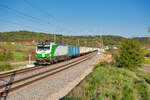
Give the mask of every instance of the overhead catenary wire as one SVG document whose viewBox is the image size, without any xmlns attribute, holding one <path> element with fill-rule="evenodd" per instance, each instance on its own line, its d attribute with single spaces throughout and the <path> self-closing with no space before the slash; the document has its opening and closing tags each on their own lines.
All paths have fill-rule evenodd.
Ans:
<svg viewBox="0 0 150 100">
<path fill-rule="evenodd" d="M 54 25 L 54 24 L 47 22 L 49 21 L 44 21 L 39 18 L 29 15 L 23 12 L 13 8 L 9 7 L 10 6 L 0 4 L 0 7 L 3 8 L 8 9 L 8 10 L 13 12 L 20 16 L 27 18 L 25 19 L 32 21 L 30 22 L 38 23 L 39 25 L 39 21 L 41 25 L 42 24 L 44 26 L 50 25 L 48 26 Z M 29 18 L 31 19 L 26 19 Z M 57 24 L 56 26 L 58 26 Z M 45 25 L 46 24 L 48 25 Z M 49 30 L 49 29 L 48 28 L 48 30 Z"/>
<path fill-rule="evenodd" d="M 41 13 L 42 13 L 48 16 L 48 17 L 53 19 L 53 21 L 54 19 L 56 23 L 57 22 L 56 17 L 55 19 L 55 15 L 54 17 L 53 15 L 49 13 L 45 10 L 40 7 L 34 5 L 28 0 L 23 0 L 24 2 L 32 8 L 40 12 Z M 59 25 L 55 23 L 56 24 L 52 24 L 56 26 L 54 27 L 57 27 L 57 30 L 61 28 L 62 30 L 62 26 L 63 26 L 65 25 L 60 25 L 59 23 Z M 53 33 L 57 32 L 56 31 L 56 28 L 55 28 Z M 63 30 L 66 30 L 66 28 L 64 29 L 63 27 Z"/>
<path fill-rule="evenodd" d="M 44 14 L 50 17 L 50 18 L 54 18 L 52 19 L 56 20 L 54 16 L 43 9 L 37 6 L 35 6 L 32 4 L 30 4 L 32 3 L 27 0 L 22 0 L 32 8 L 37 10 L 38 11 L 39 11 Z"/>
<path fill-rule="evenodd" d="M 42 30 L 40 28 L 36 28 L 32 26 L 27 25 L 23 25 L 19 23 L 14 22 L 6 20 L 0 19 L 0 21 L 11 24 L 23 27 L 29 28 L 33 29 L 31 28 L 38 30 Z"/>
<path fill-rule="evenodd" d="M 31 19 L 33 19 L 31 20 L 37 23 L 38 22 L 39 24 L 39 21 L 42 22 L 46 23 L 45 24 L 51 25 L 53 24 L 42 20 L 39 18 L 26 14 L 16 9 L 9 7 L 6 5 L 1 5 L 0 3 L 0 7 L 5 8 L 9 10 L 14 12 L 19 15 L 30 18 Z"/>
<path fill-rule="evenodd" d="M 34 5 L 28 0 L 23 0 L 24 2 L 32 8 L 36 10 L 41 13 L 44 13 L 42 14 L 49 16 L 47 17 L 51 18 L 56 22 L 57 21 L 55 17 L 51 14 L 49 13 L 45 10 L 40 7 Z M 54 24 L 53 25 L 58 28 L 59 27 L 61 26 L 59 25 L 57 25 L 56 23 Z M 53 34 L 55 33 L 56 35 L 55 31 L 56 33 L 56 29 L 55 27 Z"/>
</svg>

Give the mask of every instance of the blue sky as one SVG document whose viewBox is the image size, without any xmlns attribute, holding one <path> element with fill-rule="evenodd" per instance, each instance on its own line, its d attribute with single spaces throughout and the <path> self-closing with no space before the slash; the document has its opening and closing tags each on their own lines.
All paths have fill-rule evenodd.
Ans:
<svg viewBox="0 0 150 100">
<path fill-rule="evenodd" d="M 150 27 L 150 0 L 0 0 L 0 31 L 2 32 L 9 31 L 22 30 L 26 30 L 40 32 L 57 33 L 65 35 L 118 35 L 126 37 L 145 36 L 149 36 L 150 34 L 149 32 L 148 34 L 148 27 Z M 18 15 L 15 10 L 19 11 Z M 32 18 L 30 17 L 34 17 L 34 19 Z"/>
</svg>

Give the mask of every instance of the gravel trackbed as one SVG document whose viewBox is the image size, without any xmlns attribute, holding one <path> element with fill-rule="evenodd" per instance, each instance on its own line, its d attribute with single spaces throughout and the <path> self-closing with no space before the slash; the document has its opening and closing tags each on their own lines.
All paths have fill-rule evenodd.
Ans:
<svg viewBox="0 0 150 100">
<path fill-rule="evenodd" d="M 86 76 L 91 72 L 92 72 L 93 64 L 96 59 L 98 55 L 96 55 L 91 58 L 81 63 L 63 71 L 56 74 L 43 79 L 28 86 L 24 88 L 23 88 L 11 93 L 8 95 L 6 100 L 58 100 L 64 96 L 80 82 Z"/>
</svg>

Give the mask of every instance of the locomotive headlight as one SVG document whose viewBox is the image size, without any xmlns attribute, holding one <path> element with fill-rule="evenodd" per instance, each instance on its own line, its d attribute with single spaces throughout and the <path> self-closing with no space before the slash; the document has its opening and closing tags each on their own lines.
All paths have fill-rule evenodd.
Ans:
<svg viewBox="0 0 150 100">
<path fill-rule="evenodd" d="M 45 57 L 45 54 L 43 52 L 42 57 Z"/>
</svg>

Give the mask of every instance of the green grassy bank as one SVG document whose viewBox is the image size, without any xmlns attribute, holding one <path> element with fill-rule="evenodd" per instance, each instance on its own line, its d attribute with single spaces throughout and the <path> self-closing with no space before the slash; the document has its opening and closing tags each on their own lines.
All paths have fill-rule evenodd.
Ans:
<svg viewBox="0 0 150 100">
<path fill-rule="evenodd" d="M 140 75 L 135 75 L 138 73 L 127 70 L 115 67 L 111 67 L 109 66 L 104 62 L 95 67 L 94 71 L 89 75 L 74 89 L 65 97 L 64 96 L 63 100 L 150 100 L 150 88 L 149 84 L 144 80 L 144 78 L 146 76 L 140 77 Z"/>
<path fill-rule="evenodd" d="M 19 68 L 19 66 L 24 66 L 24 62 L 23 64 L 13 64 L 11 63 L 18 62 L 23 62 L 28 61 L 29 58 L 28 57 L 29 53 L 30 54 L 33 56 L 31 57 L 34 62 L 35 58 L 35 46 L 28 46 L 22 45 L 12 44 L 8 42 L 3 42 L 5 43 L 0 43 L 0 72 L 2 71 L 6 71 Z"/>
<path fill-rule="evenodd" d="M 150 64 L 150 58 L 149 57 L 145 57 L 144 65 L 145 64 Z"/>
<path fill-rule="evenodd" d="M 28 54 L 32 54 L 32 58 L 35 59 L 35 46 L 26 46 L 22 45 L 12 44 L 5 42 L 7 43 L 0 43 L 0 60 L 1 62 L 5 61 L 9 62 L 7 61 L 12 62 L 16 62 L 28 60 Z"/>
<path fill-rule="evenodd" d="M 8 63 L 6 64 L 0 64 L 0 72 L 5 71 L 7 71 L 19 68 L 19 66 L 22 66 L 20 65 L 11 65 Z"/>
</svg>

